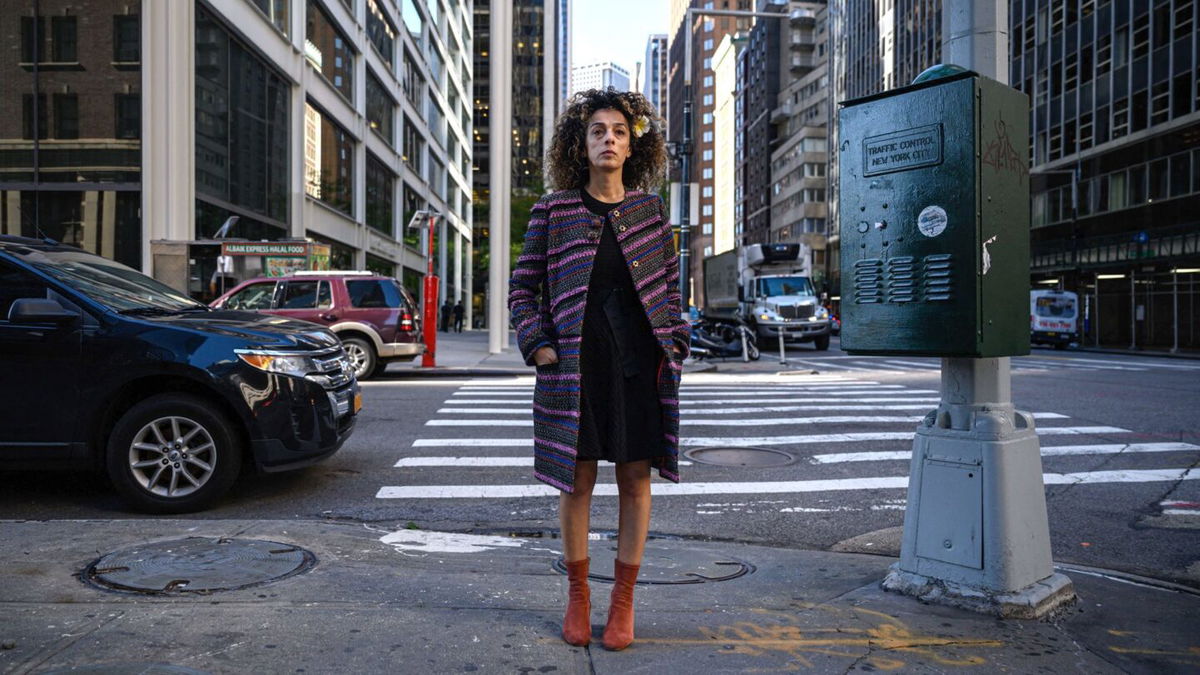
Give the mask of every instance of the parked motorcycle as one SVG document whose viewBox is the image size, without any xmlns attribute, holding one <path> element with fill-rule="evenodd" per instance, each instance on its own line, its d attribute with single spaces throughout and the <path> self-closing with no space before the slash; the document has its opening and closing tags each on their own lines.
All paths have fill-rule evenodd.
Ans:
<svg viewBox="0 0 1200 675">
<path fill-rule="evenodd" d="M 700 319 L 691 323 L 691 354 L 698 359 L 717 357 L 723 358 L 736 357 L 744 357 L 750 360 L 757 360 L 761 357 L 754 333 L 743 321 L 718 321 L 707 319 Z M 743 353 L 743 343 L 745 343 L 745 350 Z"/>
</svg>

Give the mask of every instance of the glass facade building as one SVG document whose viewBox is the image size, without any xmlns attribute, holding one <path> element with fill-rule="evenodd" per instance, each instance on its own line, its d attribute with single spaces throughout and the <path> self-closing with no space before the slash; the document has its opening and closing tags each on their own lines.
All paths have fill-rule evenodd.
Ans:
<svg viewBox="0 0 1200 675">
<path fill-rule="evenodd" d="M 214 291 L 208 280 L 232 271 L 221 267 L 219 238 L 307 240 L 327 246 L 333 269 L 372 269 L 398 276 L 416 291 L 427 264 L 417 236 L 404 228 L 417 208 L 440 213 L 437 269 L 447 295 L 456 299 L 469 284 L 469 267 L 446 256 L 469 255 L 471 234 L 468 181 L 470 116 L 464 102 L 471 85 L 469 5 L 453 0 L 32 0 L 0 4 L 0 29 L 14 46 L 3 80 L 17 84 L 17 95 L 0 97 L 8 113 L 0 127 L 0 232 L 54 237 L 125 262 L 207 301 Z M 266 260 L 238 261 L 235 278 L 270 269 Z"/>
</svg>

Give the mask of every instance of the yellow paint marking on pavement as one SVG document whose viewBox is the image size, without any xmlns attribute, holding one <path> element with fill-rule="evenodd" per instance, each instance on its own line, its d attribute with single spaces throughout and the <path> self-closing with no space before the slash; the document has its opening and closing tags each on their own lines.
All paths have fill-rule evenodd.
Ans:
<svg viewBox="0 0 1200 675">
<path fill-rule="evenodd" d="M 638 643 L 652 643 L 676 646 L 713 646 L 722 654 L 761 656 L 772 651 L 791 658 L 784 669 L 793 670 L 815 667 L 809 656 L 818 655 L 856 659 L 863 657 L 859 649 L 879 650 L 884 653 L 871 652 L 864 658 L 874 667 L 883 670 L 897 670 L 910 665 L 900 656 L 907 652 L 943 666 L 974 666 L 987 664 L 985 657 L 977 655 L 956 655 L 944 653 L 950 650 L 1003 647 L 1004 643 L 993 639 L 979 639 L 917 634 L 899 619 L 883 613 L 863 608 L 840 608 L 824 605 L 801 603 L 798 609 L 833 614 L 838 620 L 834 626 L 811 628 L 794 623 L 799 617 L 793 612 L 753 610 L 764 617 L 764 621 L 743 621 L 714 628 L 700 627 L 700 638 L 638 638 Z M 865 628 L 843 626 L 843 624 L 866 624 Z"/>
</svg>

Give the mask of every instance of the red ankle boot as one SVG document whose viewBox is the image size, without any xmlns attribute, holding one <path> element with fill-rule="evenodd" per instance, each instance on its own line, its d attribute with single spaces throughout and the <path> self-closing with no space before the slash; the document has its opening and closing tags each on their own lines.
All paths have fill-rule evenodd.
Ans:
<svg viewBox="0 0 1200 675">
<path fill-rule="evenodd" d="M 572 562 L 565 562 L 569 584 L 568 601 L 563 623 L 562 636 L 567 643 L 577 646 L 585 646 L 589 644 L 591 635 L 590 612 L 590 593 L 587 580 L 590 558 Z"/>
<path fill-rule="evenodd" d="M 614 585 L 612 590 L 609 614 L 602 640 L 603 646 L 609 650 L 621 650 L 629 646 L 634 641 L 634 621 L 633 592 L 640 566 L 627 564 L 615 559 L 614 564 Z"/>
</svg>

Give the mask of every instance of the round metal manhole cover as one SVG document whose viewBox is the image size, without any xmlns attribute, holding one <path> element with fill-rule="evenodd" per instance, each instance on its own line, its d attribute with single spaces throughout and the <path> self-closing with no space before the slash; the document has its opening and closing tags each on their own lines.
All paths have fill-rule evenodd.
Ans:
<svg viewBox="0 0 1200 675">
<path fill-rule="evenodd" d="M 694 549 L 686 546 L 671 550 L 649 544 L 645 552 L 636 583 L 640 585 L 673 585 L 711 583 L 732 580 L 753 572 L 757 569 L 750 563 L 724 555 L 716 555 L 708 551 Z M 611 583 L 614 579 L 611 572 L 616 554 L 616 545 L 596 546 L 594 542 L 590 552 L 589 579 Z M 564 559 L 558 556 L 551 566 L 561 574 L 566 574 Z"/>
<path fill-rule="evenodd" d="M 109 590 L 154 594 L 204 594 L 241 589 L 277 581 L 306 571 L 315 565 L 317 559 L 311 552 L 293 545 L 261 540 L 194 537 L 142 545 L 108 554 L 88 566 L 81 575 L 85 582 Z"/>
<path fill-rule="evenodd" d="M 743 467 L 773 467 L 789 465 L 797 461 L 794 456 L 784 451 L 766 448 L 748 447 L 701 447 L 685 451 L 684 456 L 693 461 L 698 463 L 722 466 Z"/>
</svg>

